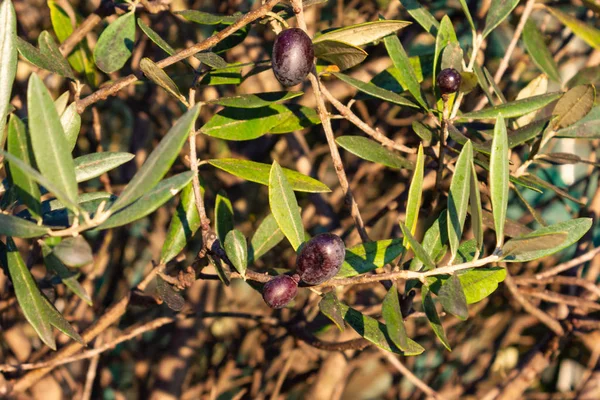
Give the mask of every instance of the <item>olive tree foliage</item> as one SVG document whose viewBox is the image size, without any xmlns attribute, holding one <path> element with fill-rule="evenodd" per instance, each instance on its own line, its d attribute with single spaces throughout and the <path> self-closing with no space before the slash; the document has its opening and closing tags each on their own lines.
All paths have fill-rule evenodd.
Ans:
<svg viewBox="0 0 600 400">
<path fill-rule="evenodd" d="M 278 33 L 294 26 L 306 31 L 302 8 L 319 6 L 320 1 L 264 1 L 247 14 L 217 15 L 194 10 L 178 11 L 177 17 L 215 34 L 193 46 L 178 51 L 137 15 L 146 11 L 136 2 L 104 2 L 96 20 L 115 13 L 110 23 L 98 24 L 99 38 L 93 46 L 87 42 L 81 23 L 74 26 L 58 2 L 50 1 L 53 31 L 43 31 L 34 45 L 17 36 L 17 22 L 12 0 L 2 0 L 0 10 L 0 167 L 4 177 L 0 186 L 0 263 L 9 277 L 21 312 L 47 346 L 56 350 L 55 328 L 82 344 L 94 337 L 83 337 L 75 321 L 69 323 L 42 292 L 23 258 L 23 248 L 41 257 L 49 274 L 91 306 L 95 298 L 77 280 L 76 269 L 94 260 L 88 234 L 122 227 L 144 218 L 175 198 L 179 205 L 172 218 L 160 257 L 141 288 L 156 278 L 166 303 L 180 310 L 178 283 L 164 274 L 165 265 L 177 257 L 196 234 L 204 241 L 199 257 L 206 257 L 225 286 L 233 279 L 253 281 L 258 292 L 271 277 L 253 270 L 255 262 L 283 240 L 299 253 L 311 235 L 304 229 L 298 192 L 327 194 L 332 189 L 318 180 L 283 166 L 233 158 L 207 159 L 196 152 L 195 136 L 204 135 L 226 141 L 248 141 L 266 135 L 284 135 L 310 128 L 328 137 L 329 153 L 361 242 L 346 245 L 345 257 L 336 276 L 311 288 L 321 294 L 320 310 L 339 328 L 352 327 L 366 340 L 390 352 L 408 355 L 422 354 L 424 348 L 408 336 L 403 321 L 413 309 L 404 305 L 409 293 L 421 293 L 421 308 L 440 342 L 450 350 L 437 305 L 462 320 L 469 317 L 469 306 L 492 294 L 507 276 L 506 263 L 521 263 L 542 258 L 561 251 L 578 242 L 593 224 L 590 218 L 575 218 L 547 226 L 540 220 L 530 228 L 507 218 L 508 199 L 526 200 L 521 191 L 553 192 L 575 203 L 580 201 L 533 173 L 543 163 L 576 163 L 585 161 L 575 155 L 548 151 L 556 138 L 599 139 L 600 131 L 594 85 L 582 80 L 562 82 L 557 65 L 544 42 L 537 18 L 526 19 L 520 38 L 542 80 L 558 83 L 556 92 L 530 90 L 517 99 L 504 97 L 487 67 L 477 61 L 481 45 L 511 14 L 519 1 L 493 1 L 482 26 L 475 24 L 465 1 L 460 2 L 471 34 L 468 45 L 459 39 L 449 16 L 439 21 L 415 0 L 408 9 L 413 21 L 383 19 L 321 31 L 313 36 L 310 60 L 297 56 L 303 74 L 285 82 L 311 84 L 318 105 L 313 109 L 291 101 L 305 95 L 300 86 L 275 92 L 243 94 L 199 103 L 197 93 L 207 86 L 240 85 L 244 65 L 227 63 L 227 51 L 244 41 L 250 29 L 261 23 Z M 160 87 L 180 103 L 180 114 L 131 179 L 120 190 L 109 193 L 87 183 L 132 160 L 135 155 L 123 152 L 91 152 L 73 157 L 82 123 L 94 102 L 111 100 L 110 96 L 139 80 Z M 397 221 L 401 235 L 371 239 L 351 191 L 339 150 L 389 169 L 411 171 L 403 219 Z M 217 195 L 215 205 L 205 204 L 199 161 L 206 168 L 214 168 L 269 188 L 265 219 L 248 238 L 237 229 L 232 206 L 226 194 Z M 422 142 L 418 148 L 404 148 L 367 124 L 326 90 L 326 83 L 336 80 L 356 90 L 356 98 L 393 104 L 413 113 L 412 133 Z M 363 315 L 336 297 L 337 287 L 381 280 L 389 290 L 382 302 L 382 318 Z M 136 37 L 143 35 L 167 55 L 162 59 L 142 58 L 138 71 L 112 82 L 108 74 L 121 71 L 130 62 Z M 552 16 L 591 46 L 600 49 L 600 31 L 549 5 L 538 11 Z M 435 46 L 425 55 L 411 56 L 397 34 L 415 22 L 434 38 Z M 385 47 L 391 66 L 368 82 L 352 77 L 350 69 L 359 69 L 374 46 Z M 426 227 L 421 211 L 425 175 L 433 170 L 436 175 L 436 200 L 441 206 L 436 218 Z M 17 108 L 10 103 L 18 58 L 36 67 L 28 78 L 27 95 Z M 201 62 L 185 88 L 164 70 L 177 62 L 192 67 L 189 56 Z M 334 137 L 331 127 L 333 111 L 357 126 L 364 134 Z M 71 83 L 72 90 L 54 98 L 43 82 L 50 75 L 58 75 Z M 449 88 L 436 83 L 438 73 L 454 68 L 461 84 Z M 517 169 L 509 156 L 516 148 L 528 148 L 527 157 Z M 480 107 L 463 108 L 467 94 L 481 92 Z M 217 111 L 201 126 L 198 116 L 205 107 Z M 294 278 L 281 278 L 294 290 L 308 290 Z M 255 60 L 255 73 L 264 71 L 270 60 Z M 288 300 L 274 305 L 301 310 Z M 215 207 L 215 218 L 207 218 L 207 209 Z M 296 272 L 269 270 L 271 276 Z M 92 88 L 82 97 L 82 86 Z M 183 155 L 186 142 L 193 144 Z"/>
</svg>

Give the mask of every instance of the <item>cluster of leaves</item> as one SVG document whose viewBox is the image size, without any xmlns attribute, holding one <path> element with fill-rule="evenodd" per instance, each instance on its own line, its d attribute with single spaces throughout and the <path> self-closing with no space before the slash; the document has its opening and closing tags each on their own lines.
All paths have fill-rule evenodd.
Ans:
<svg viewBox="0 0 600 400">
<path fill-rule="evenodd" d="M 399 224 L 404 237 L 364 243 L 347 249 L 345 262 L 337 278 L 350 278 L 369 273 L 413 252 L 408 270 L 423 273 L 406 282 L 405 292 L 420 288 L 422 306 L 436 336 L 450 349 L 434 301 L 460 319 L 468 318 L 468 306 L 490 295 L 507 274 L 501 267 L 484 267 L 493 261 L 525 262 L 556 253 L 578 241 L 592 225 L 590 219 L 575 219 L 531 231 L 522 225 L 516 234 L 507 231 L 507 204 L 511 188 L 518 194 L 520 189 L 551 190 L 573 201 L 578 200 L 535 175 L 509 169 L 509 152 L 517 146 L 530 145 L 528 166 L 543 162 L 574 163 L 582 161 L 574 155 L 543 153 L 546 144 L 553 138 L 571 137 L 593 139 L 600 137 L 594 87 L 590 84 L 566 83 L 568 91 L 552 93 L 530 89 L 519 99 L 507 102 L 486 68 L 476 64 L 475 57 L 482 40 L 510 15 L 518 0 L 493 2 L 480 34 L 464 1 L 460 2 L 473 31 L 473 50 L 468 65 L 448 15 L 439 22 L 415 0 L 408 12 L 436 41 L 430 66 L 425 57 L 409 57 L 396 32 L 410 23 L 405 21 L 379 20 L 322 32 L 313 38 L 318 74 L 342 81 L 365 96 L 412 109 L 422 117 L 435 115 L 460 150 L 448 149 L 457 153 L 445 208 L 420 241 L 414 237 L 419 221 L 426 159 L 422 145 L 414 162 L 370 139 L 356 136 L 339 136 L 337 145 L 361 158 L 394 169 L 413 170 L 404 221 Z M 55 348 L 51 325 L 78 341 L 82 339 L 40 291 L 11 238 L 38 239 L 46 266 L 87 303 L 92 303 L 71 270 L 89 262 L 92 251 L 79 232 L 120 227 L 147 216 L 180 192 L 180 205 L 171 222 L 159 261 L 163 265 L 177 257 L 201 226 L 189 171 L 165 178 L 194 127 L 202 105 L 224 107 L 198 130 L 201 134 L 229 141 L 252 140 L 268 134 L 285 134 L 322 123 L 314 109 L 283 103 L 304 94 L 300 91 L 259 93 L 221 98 L 191 107 L 180 89 L 158 63 L 146 58 L 139 64 L 146 77 L 189 108 L 171 128 L 118 197 L 107 192 L 79 193 L 78 184 L 93 179 L 133 159 L 132 153 L 94 153 L 72 158 L 81 124 L 76 101 L 68 105 L 68 92 L 54 100 L 36 72 L 29 79 L 27 98 L 28 120 L 19 119 L 9 106 L 18 54 L 35 66 L 72 80 L 84 75 L 92 88 L 96 85 L 97 68 L 108 74 L 122 69 L 131 56 L 136 32 L 135 7 L 106 26 L 92 52 L 84 39 L 66 59 L 49 32 L 40 34 L 37 48 L 17 37 L 15 14 L 10 0 L 4 0 L 0 9 L 0 55 L 3 59 L 0 76 L 0 143 L 4 142 L 6 120 L 7 151 L 0 149 L 9 173 L 1 188 L 0 234 L 9 237 L 0 247 L 0 262 L 10 275 L 18 301 L 28 321 L 47 345 Z M 278 165 L 229 158 L 208 160 L 207 164 L 243 179 L 268 186 L 270 212 L 249 241 L 235 228 L 232 205 L 224 192 L 216 197 L 214 227 L 230 263 L 245 278 L 250 265 L 286 238 L 296 251 L 307 238 L 295 192 L 329 192 L 329 187 L 314 179 Z M 347 323 L 368 340 L 389 351 L 415 356 L 425 350 L 406 335 L 396 284 L 389 291 L 383 302 L 383 323 L 340 302 L 332 291 L 323 296 L 319 307 L 341 330 Z M 207 52 L 195 54 L 203 66 L 199 85 L 240 84 L 243 80 L 241 64 L 229 64 L 219 55 L 243 41 L 248 33 L 248 25 Z M 367 83 L 340 72 L 361 64 L 368 56 L 363 47 L 382 41 L 393 65 Z M 560 81 L 559 71 L 547 48 L 540 46 L 541 33 L 531 19 L 523 34 L 524 43 L 536 65 L 551 80 Z M 442 101 L 435 87 L 427 94 L 423 85 L 445 67 L 460 70 L 464 81 L 458 93 Z M 600 48 L 600 32 L 549 6 L 547 10 L 593 47 Z M 241 16 L 219 16 L 189 9 L 178 14 L 188 21 L 220 30 L 235 23 Z M 479 86 L 492 105 L 477 111 L 459 113 L 461 98 Z M 73 32 L 59 4 L 49 2 L 55 34 L 62 42 Z M 445 131 L 416 121 L 412 127 L 424 142 L 444 139 Z M 136 24 L 148 38 L 170 56 L 176 50 L 139 18 Z M 492 208 L 491 213 L 482 208 L 478 171 L 486 171 Z M 494 229 L 497 239 L 491 253 L 485 257 L 484 227 Z M 213 259 L 223 283 L 230 283 L 229 269 Z M 463 241 L 467 213 L 470 217 L 474 239 Z M 283 19 L 291 16 L 288 7 L 276 10 Z M 550 116 L 539 111 L 554 103 Z M 74 233 L 76 239 L 61 239 Z M 254 74 L 262 67 L 256 62 Z M 443 115 L 452 109 L 449 119 Z"/>
</svg>

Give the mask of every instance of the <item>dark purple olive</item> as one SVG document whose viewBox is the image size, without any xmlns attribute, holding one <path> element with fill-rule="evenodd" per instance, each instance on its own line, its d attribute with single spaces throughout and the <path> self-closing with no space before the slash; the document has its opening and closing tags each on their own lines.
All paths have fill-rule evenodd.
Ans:
<svg viewBox="0 0 600 400">
<path fill-rule="evenodd" d="M 280 275 L 270 279 L 263 287 L 263 298 L 267 305 L 272 308 L 277 309 L 283 308 L 285 306 L 294 299 L 297 294 L 299 278 L 295 279 L 287 275 Z"/>
<path fill-rule="evenodd" d="M 437 83 L 440 90 L 442 94 L 448 94 L 455 93 L 459 89 L 461 82 L 461 75 L 456 69 L 452 68 L 447 68 L 440 72 L 437 78 Z"/>
<path fill-rule="evenodd" d="M 310 38 L 303 30 L 296 28 L 292 28 L 280 32 L 275 41 L 272 56 L 272 66 L 275 76 L 281 84 L 287 87 L 293 86 L 301 83 L 312 69 L 314 60 L 314 52 L 312 42 Z"/>
<path fill-rule="evenodd" d="M 297 258 L 296 265 L 296 271 L 300 276 L 301 280 L 310 285 L 318 285 L 334 277 L 339 271 L 343 263 L 345 255 L 345 247 L 341 238 L 336 235 L 329 233 L 324 233 L 316 236 L 309 240 L 301 250 Z"/>
</svg>

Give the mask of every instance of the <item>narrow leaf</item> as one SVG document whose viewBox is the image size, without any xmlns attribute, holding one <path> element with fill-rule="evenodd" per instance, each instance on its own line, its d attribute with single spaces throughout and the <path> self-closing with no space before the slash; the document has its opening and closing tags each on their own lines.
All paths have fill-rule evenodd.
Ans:
<svg viewBox="0 0 600 400">
<path fill-rule="evenodd" d="M 63 190 L 54 184 L 50 180 L 16 157 L 9 153 L 4 152 L 0 149 L 0 156 L 3 156 L 12 165 L 16 166 L 37 182 L 48 190 L 56 195 L 56 197 L 60 199 L 62 203 L 69 207 L 72 210 L 80 209 L 77 202 L 71 201 Z"/>
<path fill-rule="evenodd" d="M 509 178 L 510 173 L 509 168 L 509 161 L 507 132 L 504 119 L 501 114 L 497 119 L 494 131 L 494 137 L 492 143 L 492 151 L 490 161 L 489 185 L 492 204 L 492 208 L 497 241 L 496 247 L 501 247 L 504 240 L 504 226 L 506 218 L 508 200 Z"/>
<path fill-rule="evenodd" d="M 0 234 L 10 236 L 24 238 L 30 238 L 39 237 L 49 233 L 50 229 L 46 226 L 38 225 L 34 223 L 15 216 L 0 213 Z"/>
<path fill-rule="evenodd" d="M 150 188 L 155 186 L 164 176 L 168 171 L 175 160 L 192 129 L 199 113 L 201 104 L 199 103 L 184 114 L 175 124 L 156 147 L 139 170 L 128 184 L 118 199 L 110 209 L 114 212 L 120 210 L 136 200 L 145 193 Z"/>
<path fill-rule="evenodd" d="M 271 169 L 269 181 L 269 203 L 271 211 L 278 225 L 284 234 L 288 239 L 294 250 L 298 249 L 300 245 L 304 240 L 304 230 L 298 204 L 292 188 L 278 163 L 274 161 Z"/>
<path fill-rule="evenodd" d="M 274 247 L 285 237 L 272 214 L 269 214 L 261 223 L 255 232 L 251 240 L 251 245 L 249 251 L 249 263 L 255 261 Z"/>
<path fill-rule="evenodd" d="M 323 40 L 313 45 L 315 57 L 323 60 L 335 65 L 342 71 L 359 64 L 366 59 L 368 53 L 359 47 L 350 44 L 343 41 Z"/>
<path fill-rule="evenodd" d="M 513 118 L 528 114 L 532 112 L 540 109 L 558 99 L 562 96 L 562 93 L 550 93 L 531 97 L 524 99 L 502 104 L 484 109 L 463 114 L 456 119 L 459 121 L 467 121 L 471 119 L 477 120 L 482 119 L 496 119 L 501 113 L 505 119 Z"/>
<path fill-rule="evenodd" d="M 193 191 L 192 183 L 190 182 L 182 191 L 179 204 L 175 211 L 168 230 L 166 238 L 161 251 L 160 263 L 165 264 L 170 261 L 178 255 L 192 238 L 200 226 L 200 220 Z"/>
<path fill-rule="evenodd" d="M 438 299 L 443 308 L 448 312 L 458 317 L 459 319 L 464 320 L 468 318 L 468 310 L 466 298 L 459 278 L 456 274 L 454 274 L 442 284 L 438 294 Z"/>
<path fill-rule="evenodd" d="M 226 193 L 222 190 L 217 193 L 215 201 L 215 211 L 214 209 L 215 217 L 215 230 L 220 241 L 223 244 L 228 233 L 234 229 L 234 218 L 233 207 Z"/>
<path fill-rule="evenodd" d="M 558 130 L 569 127 L 584 118 L 593 108 L 596 95 L 595 87 L 591 84 L 587 84 L 574 87 L 566 92 L 563 96 L 557 103 L 552 113 L 555 118 L 553 122 L 554 129 Z"/>
<path fill-rule="evenodd" d="M 336 277 L 343 278 L 355 276 L 381 268 L 395 259 L 405 250 L 401 239 L 390 239 L 373 242 L 369 242 L 357 245 L 347 249 L 345 255 L 345 260 L 341 268 Z"/>
<path fill-rule="evenodd" d="M 417 159 L 411 183 L 409 189 L 406 210 L 406 225 L 410 233 L 414 236 L 417 227 L 421 205 L 422 194 L 424 174 L 424 160 L 423 145 L 420 143 L 417 155 Z M 407 239 L 405 238 L 403 242 L 403 245 L 410 249 L 407 245 Z"/>
<path fill-rule="evenodd" d="M 63 193 L 68 197 L 62 201 L 74 202 L 77 197 L 78 190 L 75 175 L 73 161 L 67 140 L 56 109 L 48 91 L 39 77 L 34 72 L 29 79 L 28 92 L 29 127 L 33 150 L 38 168 L 45 177 L 55 186 L 61 189 L 61 193 L 53 193 L 58 197 Z"/>
<path fill-rule="evenodd" d="M 552 56 L 546 44 L 543 36 L 536 26 L 535 22 L 528 18 L 523 31 L 523 40 L 528 53 L 530 54 L 534 62 L 542 72 L 546 74 L 552 80 L 559 83 L 561 82 L 560 76 L 557 65 Z"/>
<path fill-rule="evenodd" d="M 504 245 L 502 249 L 502 258 L 508 260 L 513 259 L 521 254 L 526 253 L 536 252 L 550 250 L 560 246 L 564 243 L 568 236 L 566 232 L 549 233 L 545 234 L 537 235 L 534 232 L 524 237 L 513 238 Z"/>
<path fill-rule="evenodd" d="M 329 31 L 316 37 L 312 42 L 316 44 L 325 41 L 341 41 L 356 46 L 362 46 L 379 40 L 386 36 L 391 34 L 410 24 L 410 22 L 393 20 L 377 20 L 344 27 Z"/>
<path fill-rule="evenodd" d="M 0 257 L 2 264 L 8 269 L 15 292 L 17 300 L 27 320 L 32 326 L 42 341 L 51 349 L 56 350 L 56 345 L 52 330 L 51 324 L 46 313 L 46 309 L 42 294 L 36 284 L 33 277 L 24 262 L 12 239 L 8 238 L 6 248 L 0 241 L 0 250 L 6 249 L 6 258 Z"/>
<path fill-rule="evenodd" d="M 596 29 L 590 24 L 568 14 L 564 13 L 556 8 L 546 7 L 546 9 L 565 25 L 576 35 L 582 39 L 591 46 L 596 49 L 600 49 L 600 30 Z"/>
<path fill-rule="evenodd" d="M 347 75 L 340 73 L 333 73 L 334 76 L 346 83 L 354 87 L 360 91 L 369 95 L 398 105 L 418 108 L 418 106 L 409 100 L 391 91 L 379 87 L 371 83 L 364 82 Z"/>
<path fill-rule="evenodd" d="M 458 277 L 464 293 L 467 304 L 473 304 L 479 302 L 493 293 L 497 288 L 499 283 L 505 279 L 506 275 L 506 269 L 499 267 L 485 267 L 481 268 L 475 268 L 463 271 L 458 273 Z M 427 283 L 431 291 L 438 294 L 442 286 L 449 278 L 446 274 L 438 276 L 427 278 Z"/>
<path fill-rule="evenodd" d="M 470 176 L 472 167 L 473 153 L 470 139 L 463 148 L 456 162 L 454 173 L 450 187 L 448 198 L 448 235 L 452 258 L 456 256 L 462 234 L 467 212 L 470 189 Z"/>
<path fill-rule="evenodd" d="M 18 57 L 16 39 L 17 41 L 16 14 L 11 0 L 4 0 L 0 6 L 0 58 L 2 62 L 0 65 L 0 143 L 4 143 L 4 136 L 6 120 L 9 110 L 13 83 L 15 78 Z"/>
<path fill-rule="evenodd" d="M 400 221 L 399 222 L 400 226 L 404 236 L 410 246 L 415 254 L 416 257 L 419 258 L 428 269 L 433 269 L 436 267 L 434 262 L 426 251 L 416 239 L 412 235 L 406 226 Z"/>
<path fill-rule="evenodd" d="M 592 226 L 592 219 L 588 218 L 579 218 L 541 228 L 535 231 L 506 242 L 502 250 L 511 251 L 511 256 L 506 257 L 503 261 L 510 262 L 523 262 L 538 259 L 558 252 L 577 242 Z M 554 246 L 547 248 L 538 248 L 545 245 L 536 238 L 543 237 L 549 242 L 553 242 Z M 518 250 L 520 245 L 524 247 L 523 251 Z M 566 238 L 562 239 L 561 238 L 566 232 Z"/>
<path fill-rule="evenodd" d="M 128 207 L 124 208 L 113 214 L 102 224 L 97 228 L 102 230 L 116 227 L 128 224 L 132 222 L 140 219 L 152 213 L 178 193 L 191 181 L 193 173 L 188 171 L 164 180 L 158 183 L 153 189 L 149 191 Z"/>
<path fill-rule="evenodd" d="M 416 0 L 400 0 L 400 2 L 404 7 L 409 14 L 420 24 L 423 29 L 434 36 L 436 36 L 439 27 L 439 23 L 427 9 L 421 4 Z"/>
<path fill-rule="evenodd" d="M 145 76 L 153 82 L 158 85 L 164 89 L 170 94 L 182 102 L 182 103 L 187 104 L 187 100 L 185 98 L 181 93 L 177 86 L 165 71 L 148 58 L 144 57 L 140 63 L 140 68 L 143 72 Z"/>
<path fill-rule="evenodd" d="M 243 278 L 245 278 L 246 270 L 248 262 L 248 252 L 246 239 L 242 233 L 237 230 L 231 230 L 227 235 L 224 242 L 224 248 L 229 259 L 233 265 Z"/>
<path fill-rule="evenodd" d="M 412 162 L 400 156 L 395 152 L 384 147 L 379 142 L 359 136 L 342 136 L 336 139 L 336 143 L 343 148 L 359 157 L 369 161 L 374 162 L 396 169 L 413 169 L 414 167 Z"/>
<path fill-rule="evenodd" d="M 333 290 L 324 294 L 319 304 L 319 310 L 333 322 L 337 326 L 340 331 L 343 331 L 345 327 L 341 304 L 335 294 Z"/>
<path fill-rule="evenodd" d="M 222 170 L 246 180 L 268 186 L 269 182 L 270 165 L 247 160 L 228 158 L 218 159 L 208 160 L 208 163 Z M 326 185 L 310 177 L 289 169 L 282 168 L 284 174 L 294 191 L 314 193 L 327 192 L 331 191 Z"/>
<path fill-rule="evenodd" d="M 476 170 L 474 164 L 472 164 L 470 190 L 470 198 L 469 200 L 470 206 L 471 224 L 474 236 L 476 241 L 477 251 L 481 251 L 483 244 L 483 235 L 484 229 L 482 213 L 482 207 L 480 191 Z"/>
<path fill-rule="evenodd" d="M 75 101 L 70 105 L 69 105 L 61 116 L 60 119 L 68 145 L 68 149 L 72 152 L 76 145 L 78 137 L 80 132 L 81 124 L 81 117 L 77 110 L 77 106 Z"/>
<path fill-rule="evenodd" d="M 425 284 L 421 290 L 423 308 L 429 322 L 435 334 L 444 346 L 451 352 L 451 348 L 440 320 L 439 316 L 429 289 Z"/>
<path fill-rule="evenodd" d="M 221 97 L 207 102 L 207 104 L 215 104 L 227 107 L 240 108 L 259 108 L 286 101 L 297 97 L 303 95 L 303 92 L 299 91 L 283 91 L 281 92 L 270 92 L 251 94 L 247 94 L 229 97 Z"/>
<path fill-rule="evenodd" d="M 486 16 L 485 26 L 483 30 L 482 37 L 484 38 L 488 36 L 497 26 L 507 18 L 520 1 L 518 0 L 497 0 L 492 2 L 491 1 L 491 5 Z"/>
<path fill-rule="evenodd" d="M 427 103 L 422 97 L 419 83 L 415 74 L 414 70 L 404 49 L 400 41 L 396 35 L 392 35 L 385 37 L 384 42 L 389 55 L 395 67 L 401 71 L 402 75 L 402 86 L 406 87 L 424 109 L 428 109 Z"/>
<path fill-rule="evenodd" d="M 78 157 L 74 161 L 76 178 L 77 182 L 83 182 L 95 178 L 124 164 L 133 159 L 135 155 L 130 153 L 122 152 L 104 152 L 102 153 L 93 153 Z"/>
<path fill-rule="evenodd" d="M 448 242 L 447 214 L 446 210 L 444 210 L 425 233 L 421 246 L 427 253 L 431 259 L 436 260 L 441 253 L 445 253 L 445 248 Z M 411 262 L 409 269 L 412 271 L 419 271 L 423 270 L 423 263 L 420 259 L 415 257 Z M 427 266 L 424 270 L 430 270 Z"/>
<path fill-rule="evenodd" d="M 74 267 L 79 268 L 94 262 L 93 255 L 91 247 L 83 237 L 80 235 L 76 237 L 63 239 L 58 245 L 53 248 L 53 253 L 61 262 L 70 267 Z"/>
<path fill-rule="evenodd" d="M 391 340 L 386 325 L 373 318 L 364 315 L 358 311 L 340 302 L 341 311 L 345 322 L 364 338 L 382 349 L 399 354 L 403 354 L 407 356 L 420 354 L 424 349 L 415 342 L 408 338 L 408 351 L 402 352 Z"/>
<path fill-rule="evenodd" d="M 425 350 L 419 344 L 413 341 L 408 337 L 404 323 L 399 300 L 398 291 L 396 285 L 393 285 L 388 291 L 384 299 L 382 306 L 382 315 L 386 324 L 388 334 L 392 342 L 401 350 L 405 352 L 416 353 L 421 353 Z"/>
<path fill-rule="evenodd" d="M 29 209 L 32 215 L 37 216 L 41 215 L 40 191 L 35 181 L 24 171 L 15 165 L 10 165 L 10 176 L 19 198 Z M 26 131 L 25 124 L 14 114 L 10 117 L 8 129 L 8 151 L 28 165 L 31 165 L 32 161 L 30 139 Z"/>
</svg>

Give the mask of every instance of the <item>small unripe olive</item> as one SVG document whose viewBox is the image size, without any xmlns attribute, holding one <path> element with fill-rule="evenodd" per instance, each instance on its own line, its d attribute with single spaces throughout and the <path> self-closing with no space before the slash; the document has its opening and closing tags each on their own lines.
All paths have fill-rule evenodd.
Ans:
<svg viewBox="0 0 600 400">
<path fill-rule="evenodd" d="M 461 82 L 461 75 L 456 69 L 452 68 L 447 68 L 440 72 L 437 78 L 437 83 L 440 90 L 442 94 L 448 94 L 455 93 L 459 89 Z"/>
<path fill-rule="evenodd" d="M 313 67 L 314 57 L 314 51 L 311 39 L 303 30 L 296 28 L 292 28 L 280 32 L 275 41 L 272 56 L 272 68 L 275 76 L 281 84 L 287 87 L 296 85 L 302 82 L 306 77 Z"/>
<path fill-rule="evenodd" d="M 345 256 L 345 247 L 341 238 L 334 234 L 328 233 L 324 233 L 316 236 L 307 242 L 301 250 L 297 258 L 296 265 L 296 272 L 299 274 L 302 281 L 310 285 L 318 285 L 334 277 L 339 271 L 343 263 Z"/>
<path fill-rule="evenodd" d="M 272 278 L 264 285 L 262 294 L 265 302 L 269 307 L 276 309 L 282 308 L 292 301 L 297 294 L 299 278 L 296 274 L 293 278 L 287 275 L 280 275 Z"/>
</svg>

